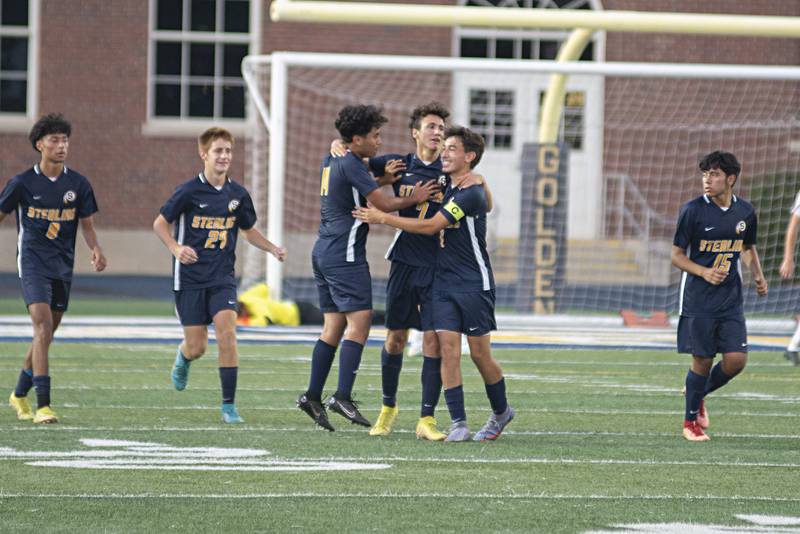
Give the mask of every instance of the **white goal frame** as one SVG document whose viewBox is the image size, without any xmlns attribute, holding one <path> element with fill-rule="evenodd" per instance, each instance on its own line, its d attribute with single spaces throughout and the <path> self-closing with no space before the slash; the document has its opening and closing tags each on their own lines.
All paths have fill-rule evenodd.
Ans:
<svg viewBox="0 0 800 534">
<path fill-rule="evenodd" d="M 255 55 L 245 57 L 242 63 L 242 72 L 251 99 L 269 134 L 269 162 L 267 221 L 267 238 L 274 243 L 284 245 L 283 223 L 284 219 L 283 201 L 286 160 L 286 128 L 288 93 L 288 72 L 290 67 L 317 67 L 371 70 L 400 70 L 450 72 L 457 70 L 467 72 L 566 74 L 585 74 L 624 77 L 649 77 L 709 79 L 735 79 L 800 81 L 800 67 L 775 66 L 601 62 L 589 62 L 468 59 L 463 58 L 286 52 L 276 52 L 270 55 Z M 283 265 L 271 256 L 267 254 L 266 277 L 273 298 L 281 298 L 283 277 Z M 270 85 L 269 106 L 261 91 L 256 70 L 270 67 Z M 256 178 L 251 185 L 254 196 L 260 187 Z"/>
</svg>

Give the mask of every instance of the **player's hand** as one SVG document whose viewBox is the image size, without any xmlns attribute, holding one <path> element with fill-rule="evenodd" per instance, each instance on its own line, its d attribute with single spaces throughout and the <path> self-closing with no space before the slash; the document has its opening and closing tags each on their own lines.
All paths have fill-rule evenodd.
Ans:
<svg viewBox="0 0 800 534">
<path fill-rule="evenodd" d="M 284 247 L 275 246 L 271 253 L 278 261 L 282 262 L 287 258 L 288 252 L 286 248 Z"/>
<path fill-rule="evenodd" d="M 333 157 L 341 157 L 346 155 L 347 151 L 347 147 L 341 139 L 335 139 L 331 142 L 330 153 Z"/>
<path fill-rule="evenodd" d="M 399 158 L 394 160 L 389 160 L 386 164 L 384 170 L 384 176 L 387 180 L 387 183 L 390 184 L 394 183 L 402 177 L 402 173 L 406 168 L 405 162 Z"/>
<path fill-rule="evenodd" d="M 382 224 L 386 214 L 374 207 L 360 207 L 352 211 L 352 216 L 364 222 L 372 224 Z"/>
<path fill-rule="evenodd" d="M 758 277 L 754 277 L 754 281 L 755 283 L 758 296 L 765 296 L 768 291 L 768 284 L 766 280 L 762 275 Z"/>
<path fill-rule="evenodd" d="M 783 261 L 780 266 L 779 270 L 780 274 L 783 279 L 788 279 L 792 278 L 794 273 L 795 267 L 795 263 L 793 258 L 788 258 Z"/>
<path fill-rule="evenodd" d="M 461 183 L 460 188 L 463 189 L 470 187 L 474 185 L 482 185 L 484 182 L 484 178 L 482 175 L 474 173 L 470 173 L 465 180 Z"/>
<path fill-rule="evenodd" d="M 91 263 L 93 267 L 96 272 L 100 272 L 104 270 L 107 265 L 107 261 L 100 247 L 98 246 L 92 250 L 92 256 Z"/>
<path fill-rule="evenodd" d="M 186 246 L 179 246 L 173 253 L 174 257 L 179 260 L 180 263 L 185 264 L 192 264 L 198 261 L 198 256 L 195 250 L 190 247 Z"/>
<path fill-rule="evenodd" d="M 426 201 L 435 195 L 440 191 L 440 187 L 433 179 L 423 184 L 422 182 L 417 182 L 411 195 L 411 198 L 418 204 Z"/>
<path fill-rule="evenodd" d="M 728 272 L 715 268 L 708 268 L 703 271 L 703 279 L 709 283 L 713 285 L 718 285 L 722 283 L 726 279 Z"/>
</svg>

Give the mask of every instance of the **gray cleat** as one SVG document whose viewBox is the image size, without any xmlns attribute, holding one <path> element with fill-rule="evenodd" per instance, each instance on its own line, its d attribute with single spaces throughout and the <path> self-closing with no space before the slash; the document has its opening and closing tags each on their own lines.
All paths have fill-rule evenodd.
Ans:
<svg viewBox="0 0 800 534">
<path fill-rule="evenodd" d="M 459 421 L 452 424 L 449 431 L 447 436 L 444 441 L 447 442 L 462 442 L 470 440 L 471 434 L 466 422 L 467 421 Z"/>
<path fill-rule="evenodd" d="M 509 405 L 503 413 L 499 415 L 493 413 L 482 428 L 474 435 L 473 440 L 476 441 L 481 441 L 496 440 L 500 435 L 504 429 L 513 419 L 515 415 L 513 408 Z"/>
<path fill-rule="evenodd" d="M 787 350 L 786 352 L 785 350 L 784 356 L 787 360 L 791 361 L 795 366 L 800 366 L 800 356 L 798 356 L 798 351 L 791 351 Z"/>
</svg>

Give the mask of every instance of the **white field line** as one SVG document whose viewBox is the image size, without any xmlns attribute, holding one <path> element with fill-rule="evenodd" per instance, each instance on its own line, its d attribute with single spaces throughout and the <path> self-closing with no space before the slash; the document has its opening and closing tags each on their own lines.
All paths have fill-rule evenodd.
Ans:
<svg viewBox="0 0 800 534">
<path fill-rule="evenodd" d="M 558 382 L 587 387 L 595 387 L 602 390 L 594 393 L 581 392 L 582 397 L 593 394 L 605 397 L 647 397 L 652 398 L 677 397 L 681 394 L 679 389 L 656 385 L 615 383 L 598 381 L 581 383 L 577 381 L 572 381 L 568 380 L 542 380 L 548 382 Z M 116 386 L 101 386 L 78 384 L 58 383 L 56 390 L 76 391 L 162 391 L 174 389 L 165 381 L 164 385 Z M 714 392 L 714 399 L 721 399 L 786 403 L 791 404 L 800 403 L 800 395 L 776 395 L 751 392 L 739 392 L 727 394 Z M 268 392 L 284 392 L 297 393 L 301 392 L 303 386 L 293 387 L 276 387 L 238 386 L 236 391 Z M 513 396 L 525 395 L 548 396 L 575 395 L 575 392 L 524 390 L 514 390 Z M 191 391 L 219 391 L 219 387 L 197 387 L 192 386 Z M 361 391 L 381 392 L 380 386 L 370 386 L 358 389 Z M 399 388 L 399 393 L 410 392 L 418 392 L 417 388 Z M 626 389 L 622 392 L 604 391 L 607 389 Z"/>
<path fill-rule="evenodd" d="M 284 499 L 321 498 L 330 499 L 360 499 L 364 498 L 379 499 L 460 499 L 525 500 L 613 501 L 617 500 L 628 501 L 685 501 L 705 500 L 733 502 L 754 502 L 793 503 L 800 502 L 800 497 L 782 497 L 755 495 L 737 495 L 731 496 L 707 494 L 686 494 L 680 495 L 662 494 L 644 495 L 558 494 L 536 493 L 443 493 L 436 492 L 405 493 L 371 493 L 365 492 L 343 493 L 305 492 L 230 494 L 211 493 L 207 494 L 195 493 L 113 493 L 103 494 L 81 493 L 72 494 L 64 493 L 20 493 L 0 492 L 0 498 L 22 498 L 61 499 L 66 498 L 104 500 L 133 499 L 209 499 L 219 500 Z"/>
<path fill-rule="evenodd" d="M 634 361 L 626 360 L 622 361 L 604 360 L 575 360 L 567 359 L 545 360 L 521 358 L 514 357 L 513 359 L 497 358 L 498 362 L 505 365 L 539 365 L 603 367 L 607 366 L 640 368 L 663 367 L 688 369 L 689 364 L 687 360 L 679 357 L 672 361 Z M 310 355 L 277 356 L 266 354 L 261 355 L 256 354 L 240 353 L 238 359 L 246 361 L 255 361 L 267 363 L 311 363 Z M 163 350 L 163 347 L 154 346 L 141 351 L 147 354 L 138 354 L 134 357 L 127 357 L 139 363 L 145 360 L 160 361 L 170 365 L 175 353 L 173 349 Z M 791 365 L 781 359 L 775 363 L 767 362 L 749 361 L 747 367 L 748 371 L 761 368 L 777 368 L 792 369 Z M 422 358 L 416 356 L 412 357 L 406 356 L 403 361 L 411 369 L 420 367 Z M 58 355 L 56 348 L 56 357 L 63 361 L 79 358 L 71 355 Z M 98 355 L 99 360 L 106 359 L 120 361 L 115 355 Z M 0 355 L 0 361 L 6 358 L 10 358 L 15 362 L 24 355 L 20 354 L 12 357 Z M 204 356 L 204 362 L 217 356 L 213 350 Z M 19 369 L 17 365 L 12 365 L 1 369 L 14 371 Z M 365 361 L 362 366 L 369 366 L 379 369 L 379 364 L 374 365 Z M 164 356 L 152 354 L 156 351 L 163 352 Z M 122 347 L 107 347 L 118 351 Z M 469 358 L 465 353 L 461 359 Z"/>
<path fill-rule="evenodd" d="M 652 415 L 675 416 L 680 411 L 672 410 L 625 410 L 603 409 L 559 409 L 537 408 L 515 408 L 516 413 L 552 414 L 591 415 L 606 415 L 611 416 L 630 415 L 654 416 Z M 219 405 L 192 405 L 188 406 L 160 405 L 105 405 L 100 406 L 84 405 L 73 403 L 62 403 L 59 407 L 75 409 L 130 410 L 144 410 L 151 411 L 156 410 L 179 411 L 219 411 Z M 755 412 L 739 412 L 720 410 L 714 410 L 714 416 L 800 418 L 800 413 L 768 412 L 763 413 Z M 296 412 L 297 407 L 287 404 L 278 406 L 245 406 L 242 411 Z"/>
<path fill-rule="evenodd" d="M 127 427 L 69 426 L 58 424 L 57 431 L 94 432 L 173 432 L 177 433 L 208 432 L 242 433 L 261 432 L 270 432 L 279 433 L 296 432 L 307 433 L 314 432 L 327 435 L 325 431 L 310 425 L 306 427 L 279 427 L 263 425 L 250 425 L 233 427 L 228 425 L 193 427 L 147 426 Z M 506 430 L 502 435 L 543 437 L 554 436 L 590 438 L 595 437 L 626 437 L 649 438 L 663 438 L 674 439 L 680 436 L 680 432 L 615 432 L 593 431 L 522 431 Z M 800 440 L 800 434 L 750 434 L 715 432 L 712 436 L 722 438 L 751 439 L 771 439 Z M 42 426 L 26 424 L 22 426 L 7 426 L 2 430 L 9 432 L 43 432 Z M 365 430 L 358 429 L 340 428 L 335 432 L 342 433 L 364 434 Z M 415 431 L 408 429 L 397 429 L 392 432 L 398 434 L 411 434 Z"/>
</svg>

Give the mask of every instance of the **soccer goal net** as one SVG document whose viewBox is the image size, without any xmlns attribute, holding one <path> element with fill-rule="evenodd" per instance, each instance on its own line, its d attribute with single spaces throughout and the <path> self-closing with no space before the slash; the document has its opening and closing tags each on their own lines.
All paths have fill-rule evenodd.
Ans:
<svg viewBox="0 0 800 534">
<path fill-rule="evenodd" d="M 452 123 L 466 125 L 483 134 L 488 148 L 477 170 L 486 176 L 495 197 L 495 208 L 489 217 L 489 247 L 496 280 L 498 307 L 525 312 L 617 312 L 622 309 L 675 312 L 678 304 L 679 272 L 670 265 L 670 248 L 680 205 L 702 193 L 698 159 L 717 148 L 735 153 L 744 167 L 734 193 L 754 204 L 759 215 L 758 248 L 771 289 L 768 298 L 758 299 L 745 267 L 745 304 L 749 311 L 788 313 L 800 296 L 800 284 L 781 281 L 778 273 L 789 210 L 800 185 L 800 68 L 592 63 L 569 63 L 322 54 L 281 53 L 246 58 L 242 68 L 256 109 L 247 141 L 248 183 L 258 207 L 260 223 L 270 237 L 290 248 L 289 260 L 281 266 L 255 255 L 246 258 L 242 281 L 245 286 L 265 278 L 285 298 L 316 301 L 310 258 L 319 222 L 319 164 L 337 134 L 333 123 L 341 106 L 366 103 L 381 105 L 390 122 L 384 127 L 382 152 L 414 152 L 407 119 L 413 107 L 435 100 L 450 106 Z M 538 122 L 549 76 L 556 71 L 569 74 L 557 146 L 564 163 L 557 174 L 559 200 L 548 205 L 547 220 L 537 215 L 536 186 L 529 186 L 536 162 Z M 394 233 L 388 228 L 373 225 L 369 233 L 368 250 L 376 307 L 382 307 L 389 264 L 383 257 Z M 553 247 L 530 246 L 531 227 L 559 238 Z M 552 295 L 549 306 L 538 306 L 530 284 L 539 284 Z M 552 279 L 541 278 L 547 268 Z"/>
</svg>

